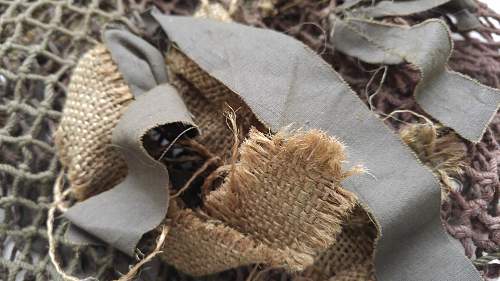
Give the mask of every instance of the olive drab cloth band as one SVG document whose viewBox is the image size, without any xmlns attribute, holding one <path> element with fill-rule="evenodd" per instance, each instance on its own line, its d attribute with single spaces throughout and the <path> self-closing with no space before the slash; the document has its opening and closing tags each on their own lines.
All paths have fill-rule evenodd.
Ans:
<svg viewBox="0 0 500 281">
<path fill-rule="evenodd" d="M 149 28 L 160 27 L 175 47 L 193 61 L 203 70 L 239 96 L 261 122 L 274 133 L 287 126 L 308 129 L 319 129 L 343 142 L 347 147 L 348 165 L 361 164 L 369 170 L 369 174 L 357 175 L 347 178 L 341 185 L 357 195 L 378 226 L 379 236 L 375 249 L 375 271 L 378 280 L 440 280 L 481 280 L 480 275 L 463 253 L 463 249 L 445 233 L 440 220 L 440 186 L 430 170 L 419 163 L 409 148 L 373 113 L 363 103 L 335 71 L 310 49 L 292 37 L 272 31 L 231 23 L 164 15 L 153 9 L 147 22 Z M 113 132 L 113 141 L 133 152 L 126 158 L 130 171 L 125 181 L 115 188 L 75 205 L 66 216 L 79 227 L 129 254 L 143 234 L 161 222 L 160 215 L 165 215 L 166 210 L 158 207 L 148 210 L 141 210 L 151 205 L 164 204 L 169 194 L 157 188 L 168 186 L 168 176 L 155 160 L 147 157 L 142 149 L 141 134 L 158 124 L 181 124 L 185 127 L 194 126 L 174 89 L 164 83 L 153 73 L 146 81 L 151 81 L 153 88 L 146 89 L 133 100 Z M 137 38 L 131 33 L 120 33 L 119 40 L 105 42 L 114 58 L 130 62 L 115 61 L 128 84 L 136 84 L 134 77 L 154 72 L 156 60 L 150 60 L 150 45 L 133 43 Z M 116 198 L 109 198 L 110 192 L 121 193 L 113 195 L 128 203 L 122 210 Z M 137 59 L 137 65 L 146 65 L 146 70 L 135 67 L 120 67 Z M 146 219 L 147 225 L 141 224 L 141 216 L 154 216 L 154 220 Z M 112 224 L 115 219 L 115 228 L 102 229 L 102 225 Z M 168 95 L 156 96 L 159 90 L 168 91 Z M 127 230 L 119 223 L 127 219 Z M 131 216 L 137 209 L 140 214 Z M 140 161 L 147 162 L 145 167 Z"/>
</svg>

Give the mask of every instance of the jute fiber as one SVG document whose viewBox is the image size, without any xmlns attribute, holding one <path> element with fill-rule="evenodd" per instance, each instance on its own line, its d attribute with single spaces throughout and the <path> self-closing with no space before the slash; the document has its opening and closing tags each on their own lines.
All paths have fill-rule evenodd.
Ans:
<svg viewBox="0 0 500 281">
<path fill-rule="evenodd" d="M 466 149 L 465 145 L 461 144 L 458 136 L 452 131 L 445 128 L 440 125 L 426 124 L 413 124 L 407 126 L 401 130 L 400 135 L 405 142 L 417 155 L 420 160 L 427 166 L 431 168 L 435 171 L 443 172 L 447 174 L 459 174 L 464 164 Z"/>
<path fill-rule="evenodd" d="M 200 209 L 187 209 L 180 198 L 175 198 L 177 208 L 170 208 L 166 223 L 170 228 L 161 258 L 186 273 L 197 276 L 210 274 L 245 265 L 259 263 L 295 272 L 307 269 L 303 274 L 310 272 L 325 278 L 334 274 L 346 276 L 344 280 L 364 280 L 361 276 L 370 274 L 372 266 L 373 237 L 364 235 L 372 226 L 364 211 L 360 209 L 355 195 L 341 187 L 341 180 L 361 170 L 343 171 L 342 164 L 346 159 L 343 144 L 319 131 L 303 131 L 281 132 L 271 136 L 251 127 L 263 128 L 250 111 L 230 90 L 205 73 L 184 55 L 172 48 L 167 58 L 171 83 L 176 86 L 202 133 L 196 140 L 223 160 L 220 166 L 225 172 L 222 184 L 206 196 Z M 127 171 L 119 154 L 111 145 L 110 136 L 113 129 L 132 96 L 103 46 L 98 46 L 81 59 L 71 79 L 68 101 L 58 133 L 58 148 L 64 165 L 71 177 L 71 184 L 78 199 L 82 199 L 112 187 L 123 178 Z M 224 112 L 229 107 L 236 112 L 238 128 L 229 127 Z M 234 154 L 235 131 L 247 138 Z M 359 245 L 359 238 L 365 243 Z"/>
<path fill-rule="evenodd" d="M 460 140 L 459 136 L 452 131 L 440 125 L 427 124 L 416 124 L 408 125 L 399 132 L 402 139 L 415 153 L 422 163 L 429 167 L 440 180 L 443 194 L 442 198 L 446 198 L 450 190 L 454 185 L 452 178 L 458 178 L 463 174 L 463 170 L 465 166 L 466 151 L 466 147 Z"/>
<path fill-rule="evenodd" d="M 254 132 L 240 149 L 241 157 L 240 162 L 236 169 L 242 177 L 226 181 L 222 187 L 208 196 L 205 205 L 208 213 L 226 222 L 245 233 L 252 232 L 257 239 L 278 247 L 285 245 L 293 255 L 293 250 L 300 249 L 295 253 L 307 253 L 311 255 L 302 255 L 301 267 L 315 260 L 316 255 L 327 249 L 315 263 L 303 273 L 307 276 L 312 273 L 316 278 L 330 277 L 337 271 L 344 276 L 342 280 L 366 280 L 366 276 L 373 278 L 373 253 L 375 236 L 375 228 L 364 210 L 358 204 L 355 195 L 340 188 L 332 194 L 346 193 L 336 199 L 344 202 L 336 202 L 329 206 L 335 210 L 326 211 L 343 219 L 334 223 L 328 223 L 311 220 L 305 214 L 311 210 L 318 213 L 321 207 L 314 206 L 315 196 L 305 191 L 316 192 L 321 188 L 319 184 L 328 182 L 328 178 L 318 175 L 312 176 L 308 166 L 301 175 L 293 164 L 308 161 L 299 155 L 286 155 L 287 149 L 278 145 L 285 136 L 279 134 L 274 136 L 272 141 Z M 232 96 L 231 91 L 207 74 L 188 58 L 176 49 L 172 49 L 167 56 L 170 69 L 186 80 L 192 81 L 202 93 L 225 93 Z M 310 147 L 325 148 L 325 135 L 318 133 L 304 136 L 307 140 L 299 137 L 296 141 L 301 142 L 303 148 Z M 316 188 L 302 190 L 303 184 L 299 178 L 311 176 L 310 180 Z M 292 237 L 307 236 L 316 233 L 311 238 L 310 245 L 305 240 L 282 243 Z M 337 143 L 338 147 L 334 149 L 339 158 L 329 159 L 337 161 L 337 165 L 343 161 L 343 146 Z M 277 151 L 283 152 L 281 161 L 278 156 L 272 160 L 262 155 L 276 155 Z M 266 175 L 266 180 L 261 181 L 257 178 L 244 175 L 254 175 L 260 173 Z M 336 175 L 338 181 L 341 177 L 338 165 L 333 174 L 327 172 L 331 176 Z M 287 169 L 296 172 L 293 176 L 287 173 Z M 308 230 L 309 222 L 315 222 Z M 263 184 L 272 182 L 275 186 Z M 325 236 L 322 230 L 331 234 Z M 286 189 L 294 186 L 295 190 Z M 327 221 L 333 217 L 323 218 Z M 326 161 L 318 159 L 318 163 Z M 252 165 L 244 165 L 243 161 Z M 263 167 L 270 168 L 266 172 Z M 355 208 L 356 212 L 349 214 Z M 326 198 L 319 200 L 323 203 Z M 271 179 L 269 175 L 276 175 Z M 360 239 L 364 244 L 359 244 Z M 323 250 L 318 252 L 318 247 Z M 286 187 L 283 191 L 282 186 Z"/>
<path fill-rule="evenodd" d="M 233 95 L 230 90 L 215 79 L 207 79 L 207 75 L 202 72 L 195 64 L 181 53 L 173 49 L 166 55 L 166 61 L 169 66 L 170 73 L 169 77 L 170 81 L 178 90 L 202 133 L 199 137 L 198 141 L 204 145 L 215 154 L 220 156 L 225 159 L 231 156 L 231 149 L 234 139 L 231 129 L 227 124 L 226 113 L 231 110 L 235 111 L 237 120 L 238 130 L 243 134 L 247 134 L 251 126 L 262 128 L 263 127 L 250 110 L 244 103 Z"/>
<path fill-rule="evenodd" d="M 302 275 L 313 280 L 328 280 L 330 277 L 335 276 L 335 280 L 344 281 L 375 280 L 373 261 L 373 256 L 374 240 L 376 233 L 374 228 L 366 227 L 370 223 L 366 214 L 361 208 L 357 208 L 352 216 L 360 219 L 360 224 L 356 224 L 349 220 L 349 224 L 345 224 L 342 228 L 342 232 L 337 236 L 336 243 L 321 255 Z"/>
<path fill-rule="evenodd" d="M 215 219 L 203 217 L 188 208 L 175 213 L 171 226 L 170 232 L 165 242 L 165 248 L 160 256 L 162 260 L 174 266 L 181 271 L 196 276 L 200 276 L 223 271 L 231 268 L 235 268 L 244 265 L 264 263 L 273 266 L 280 266 L 286 258 L 283 253 L 278 252 L 263 244 L 258 243 L 250 237 L 243 234 Z"/>
<path fill-rule="evenodd" d="M 82 200 L 112 187 L 126 176 L 127 167 L 122 157 L 111 144 L 112 131 L 122 114 L 123 110 L 133 97 L 113 62 L 109 53 L 103 45 L 99 45 L 85 54 L 80 60 L 74 71 L 69 85 L 67 98 L 60 124 L 55 136 L 59 158 L 67 170 L 67 176 L 76 198 Z"/>
</svg>

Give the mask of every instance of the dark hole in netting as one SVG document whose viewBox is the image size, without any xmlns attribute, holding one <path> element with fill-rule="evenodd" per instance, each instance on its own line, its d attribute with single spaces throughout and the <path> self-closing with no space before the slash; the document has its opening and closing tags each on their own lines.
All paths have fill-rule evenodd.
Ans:
<svg viewBox="0 0 500 281">
<path fill-rule="evenodd" d="M 10 165 L 17 165 L 22 160 L 22 156 L 21 147 L 20 145 L 16 143 L 8 142 L 4 141 L 0 149 L 0 159 L 1 163 L 4 163 Z"/>
<path fill-rule="evenodd" d="M 72 30 L 76 30 L 80 29 L 83 26 L 84 22 L 84 14 L 77 12 L 66 7 L 63 7 L 62 11 L 61 22 L 62 26 L 64 26 Z"/>
<path fill-rule="evenodd" d="M 7 196 L 9 190 L 12 184 L 13 178 L 14 177 L 10 174 L 9 173 L 0 171 L 0 196 L 5 197 L 3 196 Z"/>
<path fill-rule="evenodd" d="M 7 4 L 1 3 L 0 4 L 0 13 L 4 13 L 6 11 L 9 6 Z"/>
<path fill-rule="evenodd" d="M 30 16 L 40 22 L 43 23 L 47 24 L 52 20 L 53 16 L 52 14 L 47 12 L 47 10 L 49 10 L 52 5 L 47 3 L 40 3 L 32 12 Z"/>
<path fill-rule="evenodd" d="M 13 16 L 13 17 L 23 13 L 25 11 L 26 7 L 22 4 L 19 4 L 15 6 L 14 9 L 11 10 L 11 16 Z"/>
<path fill-rule="evenodd" d="M 50 150 L 49 146 L 41 144 L 41 141 L 34 140 L 27 142 L 24 146 L 24 148 L 33 151 L 33 154 L 31 158 L 30 167 L 30 171 L 33 173 L 41 173 L 49 169 L 51 164 L 52 164 L 53 160 L 54 151 Z"/>
<path fill-rule="evenodd" d="M 98 8 L 106 12 L 112 12 L 118 9 L 117 4 L 119 3 L 115 2 L 108 2 L 102 1 L 104 2 L 100 2 Z"/>
<path fill-rule="evenodd" d="M 42 75 L 49 75 L 55 73 L 61 68 L 62 64 L 54 59 L 43 53 L 39 53 L 33 58 L 31 66 L 31 70 L 36 73 Z"/>
<path fill-rule="evenodd" d="M 71 4 L 76 7 L 81 7 L 86 8 L 94 1 L 90 0 L 79 0 L 77 1 L 73 1 L 75 2 Z"/>
<path fill-rule="evenodd" d="M 42 43 L 45 36 L 47 32 L 47 30 L 41 26 L 26 22 L 22 22 L 22 24 L 23 36 L 16 37 L 14 42 L 25 46 L 29 46 L 38 45 Z"/>
<path fill-rule="evenodd" d="M 162 11 L 173 14 L 186 15 L 192 15 L 198 6 L 199 6 L 200 2 L 199 0 L 154 0 L 153 2 L 155 6 L 156 6 L 162 10 Z"/>
<path fill-rule="evenodd" d="M 62 111 L 64 106 L 65 98 L 57 98 L 59 99 L 54 99 L 51 104 L 51 109 L 53 109 L 55 111 L 60 112 Z M 64 84 L 57 82 L 54 86 L 54 91 L 56 96 L 63 96 L 66 91 Z"/>
<path fill-rule="evenodd" d="M 19 79 L 17 85 L 17 89 L 23 93 L 20 99 L 27 104 L 33 107 L 33 109 L 37 109 L 41 104 L 45 98 L 45 82 L 39 79 Z"/>
<path fill-rule="evenodd" d="M 69 35 L 60 31 L 56 30 L 53 30 L 49 36 L 48 44 L 47 46 L 47 50 L 51 52 L 55 55 L 62 57 L 66 54 L 71 53 L 71 50 L 68 50 L 68 48 L 72 48 L 70 44 L 72 37 Z"/>
<path fill-rule="evenodd" d="M 34 116 L 29 113 L 22 110 L 16 110 L 10 114 L 9 119 L 13 119 L 17 122 L 10 122 L 9 126 L 7 129 L 10 134 L 10 136 L 15 137 L 19 137 L 28 134 L 35 119 L 35 116 Z"/>
<path fill-rule="evenodd" d="M 165 164 L 168 170 L 173 191 L 176 192 L 186 184 L 192 176 L 208 159 L 197 147 L 190 144 L 189 140 L 195 136 L 195 130 L 190 130 L 184 125 L 177 123 L 161 127 L 150 130 L 144 139 L 144 146 L 148 152 L 153 158 L 157 159 L 161 158 L 161 162 Z M 202 202 L 202 194 L 201 187 L 206 176 L 217 167 L 213 166 L 200 175 L 191 183 L 189 188 L 182 193 L 180 197 L 188 208 L 193 208 L 201 206 Z M 181 133 L 183 135 L 178 137 Z"/>
<path fill-rule="evenodd" d="M 11 228 L 14 230 L 19 230 L 26 227 L 30 227 L 35 221 L 35 217 L 38 215 L 38 211 L 27 207 L 19 203 L 16 203 L 12 205 L 6 205 L 3 207 L 8 215 L 10 215 L 11 222 L 16 224 Z"/>
<path fill-rule="evenodd" d="M 14 47 L 12 47 L 6 51 L 6 55 L 2 57 L 2 64 L 6 66 L 10 71 L 16 73 L 20 71 L 19 67 L 23 66 L 24 61 L 25 61 L 29 54 L 26 50 L 18 49 Z"/>
<path fill-rule="evenodd" d="M 11 40 L 10 39 L 14 33 L 15 29 L 15 24 L 13 23 L 5 23 L 0 31 L 0 44 L 2 44 L 9 40 Z M 1 14 L 3 12 L 1 11 L 0 11 Z"/>
<path fill-rule="evenodd" d="M 38 128 L 33 132 L 32 137 L 33 137 L 35 142 L 38 141 L 41 141 L 36 143 L 45 142 L 49 145 L 52 145 L 53 143 L 52 137 L 54 136 L 56 129 L 56 124 L 55 126 L 56 121 L 54 117 L 46 116 L 44 116 L 43 120 L 40 124 Z M 40 144 L 38 147 L 42 147 Z M 43 146 L 44 148 L 47 146 Z"/>
<path fill-rule="evenodd" d="M 190 0 L 188 1 L 173 1 L 171 2 L 175 2 L 176 5 L 178 10 L 182 10 L 191 11 L 195 10 L 198 6 L 200 2 L 201 1 L 195 0 Z"/>
</svg>

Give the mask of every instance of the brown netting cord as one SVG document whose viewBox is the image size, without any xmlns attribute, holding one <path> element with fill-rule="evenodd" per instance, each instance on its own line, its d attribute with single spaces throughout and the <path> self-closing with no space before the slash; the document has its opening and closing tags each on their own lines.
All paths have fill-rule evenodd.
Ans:
<svg viewBox="0 0 500 281">
<path fill-rule="evenodd" d="M 71 71 L 81 54 L 95 44 L 102 26 L 107 22 L 124 18 L 126 14 L 136 15 L 154 2 L 166 13 L 193 14 L 198 1 L 143 1 L 127 3 L 120 0 L 42 0 L 38 1 L 18 0 L 0 0 L 0 254 L 0 280 L 60 280 L 47 255 L 46 215 L 52 201 L 52 188 L 59 170 L 52 137 L 57 125 Z M 423 114 L 412 99 L 412 92 L 418 78 L 417 73 L 408 65 L 391 66 L 384 68 L 359 62 L 336 52 L 326 40 L 329 32 L 328 15 L 335 6 L 335 1 L 312 1 L 256 0 L 252 1 L 240 1 L 241 7 L 233 15 L 234 19 L 247 24 L 279 30 L 299 39 L 323 55 L 366 102 L 371 95 L 373 110 L 384 116 L 396 110 L 409 110 Z M 500 250 L 500 221 L 498 199 L 500 185 L 498 168 L 500 132 L 500 116 L 496 116 L 482 140 L 478 145 L 461 141 L 467 152 L 463 174 L 457 177 L 458 184 L 443 203 L 442 216 L 449 233 L 463 243 L 466 254 L 471 257 L 487 276 L 492 277 L 499 273 L 495 266 L 483 266 L 499 254 L 493 254 Z M 494 41 L 492 35 L 500 35 L 499 22 L 500 16 L 481 4 L 477 12 L 484 26 L 472 33 L 460 32 L 463 39 L 455 40 L 455 50 L 450 61 L 450 68 L 469 75 L 490 86 L 500 88 L 500 43 Z M 108 247 L 71 246 L 61 237 L 68 224 L 58 218 L 54 233 L 62 265 L 68 273 L 84 277 L 89 275 L 104 281 L 115 278 L 128 271 L 128 265 L 134 263 Z M 240 268 L 201 279 L 195 279 L 182 275 L 171 268 L 149 265 L 143 269 L 159 280 L 246 280 L 250 274 L 254 280 L 288 280 L 293 277 L 276 270 L 266 270 L 258 274 L 252 273 L 253 267 Z M 399 131 L 409 123 L 422 121 L 407 111 L 402 111 L 386 119 L 388 125 Z M 386 19 L 394 22 L 411 24 L 429 17 L 443 17 L 439 10 L 410 17 Z M 231 1 L 219 1 L 228 8 Z M 296 280 L 308 280 L 303 277 L 293 276 Z M 483 257 L 483 251 L 493 255 Z"/>
</svg>

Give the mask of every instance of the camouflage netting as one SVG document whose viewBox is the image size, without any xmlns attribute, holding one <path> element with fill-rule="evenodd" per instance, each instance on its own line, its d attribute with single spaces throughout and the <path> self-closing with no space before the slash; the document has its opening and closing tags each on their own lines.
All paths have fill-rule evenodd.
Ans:
<svg viewBox="0 0 500 281">
<path fill-rule="evenodd" d="M 52 137 L 59 119 L 71 70 L 80 56 L 98 41 L 101 29 L 106 22 L 117 20 L 131 24 L 124 16 L 134 17 L 153 3 L 147 0 L 128 3 L 117 0 L 67 0 L 16 1 L 0 0 L 0 251 L 0 280 L 60 280 L 47 255 L 46 215 L 52 199 L 52 190 L 60 167 L 57 160 Z M 397 131 L 407 128 L 409 123 L 424 122 L 412 113 L 402 112 L 386 117 L 396 110 L 408 110 L 423 114 L 411 96 L 419 75 L 408 65 L 381 67 L 363 63 L 334 51 L 333 47 L 327 42 L 330 30 L 328 16 L 336 6 L 335 1 L 294 1 L 256 0 L 243 2 L 233 15 L 234 20 L 247 24 L 279 30 L 297 38 L 310 46 L 324 57 L 344 78 L 365 102 L 370 98 L 372 109 L 386 119 L 388 124 Z M 462 173 L 456 173 L 449 197 L 443 201 L 442 218 L 449 233 L 463 244 L 465 252 L 489 278 L 499 274 L 495 265 L 485 265 L 500 252 L 500 218 L 498 202 L 500 184 L 498 167 L 500 134 L 500 115 L 496 116 L 480 143 L 474 144 L 461 140 L 454 140 L 454 146 L 467 152 Z M 395 17 L 384 20 L 402 24 L 412 24 L 431 17 L 440 17 L 446 20 L 454 32 L 455 50 L 450 61 L 450 68 L 471 76 L 489 86 L 500 88 L 500 43 L 494 41 L 493 35 L 500 35 L 500 17 L 481 4 L 477 11 L 483 26 L 471 32 L 459 32 L 454 25 L 455 20 L 438 9 L 403 18 Z M 71 246 L 61 236 L 68 225 L 60 218 L 55 231 L 59 255 L 67 273 L 107 280 L 118 277 L 128 270 L 128 265 L 134 262 L 107 247 Z M 228 271 L 202 280 L 246 280 L 251 275 L 258 280 L 287 280 L 293 278 L 277 270 L 267 270 L 256 274 L 251 267 Z M 197 1 L 153 1 L 164 13 L 193 14 L 198 5 Z M 160 267 L 153 263 L 145 267 L 145 271 L 158 280 L 196 280 L 178 273 L 172 268 Z M 451 133 L 445 127 L 437 131 L 440 136 Z M 221 0 L 222 5 L 229 9 L 230 1 Z M 156 140 L 160 147 L 164 140 L 159 135 Z"/>
</svg>

